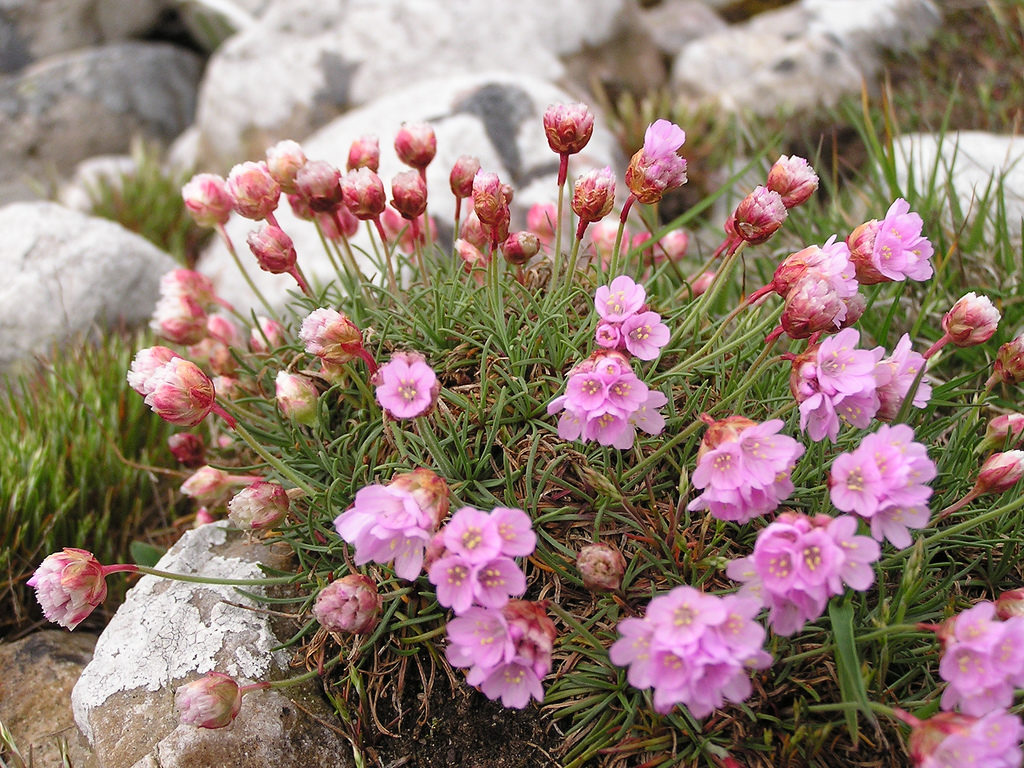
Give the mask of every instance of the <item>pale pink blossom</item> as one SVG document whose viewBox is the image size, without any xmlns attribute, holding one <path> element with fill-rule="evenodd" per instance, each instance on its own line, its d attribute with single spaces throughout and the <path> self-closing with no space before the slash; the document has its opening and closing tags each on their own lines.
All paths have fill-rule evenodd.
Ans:
<svg viewBox="0 0 1024 768">
<path fill-rule="evenodd" d="M 180 686 L 176 691 L 174 700 L 182 724 L 211 729 L 225 727 L 233 721 L 240 711 L 243 691 L 230 676 L 218 672 L 209 672 L 206 676 Z"/>
<path fill-rule="evenodd" d="M 659 119 L 647 127 L 643 147 L 634 154 L 627 168 L 624 181 L 636 200 L 645 204 L 651 204 L 659 201 L 665 192 L 678 187 L 686 182 L 686 160 L 677 154 L 685 139 L 685 132 L 676 125 L 667 120 Z"/>
<path fill-rule="evenodd" d="M 107 590 L 105 579 L 107 571 L 91 552 L 75 548 L 64 548 L 61 552 L 49 554 L 26 583 L 35 589 L 37 599 L 47 619 L 71 630 L 80 624 L 106 598 Z"/>
<path fill-rule="evenodd" d="M 330 583 L 318 594 L 312 609 L 313 616 L 321 626 L 331 632 L 347 634 L 366 634 L 372 632 L 378 623 L 382 603 L 376 583 L 366 575 L 359 573 L 351 573 Z"/>
<path fill-rule="evenodd" d="M 271 217 L 277 206 L 281 191 L 280 185 L 271 175 L 266 163 L 247 161 L 233 167 L 227 178 L 226 187 L 232 199 L 234 210 L 242 216 L 257 221 Z"/>
<path fill-rule="evenodd" d="M 377 401 L 388 416 L 395 419 L 414 418 L 427 414 L 435 405 L 440 389 L 440 383 L 434 371 L 426 362 L 425 358 L 417 353 L 403 352 L 395 352 L 388 363 L 380 367 L 372 379 L 376 392 Z"/>
</svg>

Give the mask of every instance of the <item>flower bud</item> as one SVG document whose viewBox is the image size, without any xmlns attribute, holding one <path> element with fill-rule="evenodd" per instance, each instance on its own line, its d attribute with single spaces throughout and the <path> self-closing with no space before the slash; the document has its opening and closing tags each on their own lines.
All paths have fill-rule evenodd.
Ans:
<svg viewBox="0 0 1024 768">
<path fill-rule="evenodd" d="M 685 140 L 685 132 L 678 126 L 666 120 L 660 119 L 649 125 L 645 133 L 643 147 L 634 154 L 629 163 L 625 175 L 625 183 L 637 201 L 644 204 L 653 204 L 661 200 L 665 193 L 687 182 L 686 160 L 677 154 Z"/>
<path fill-rule="evenodd" d="M 428 516 L 436 528 L 448 514 L 450 501 L 450 490 L 446 482 L 437 474 L 427 468 L 418 468 L 412 471 L 396 475 L 388 485 L 409 492 L 414 498 L 417 504 Z"/>
<path fill-rule="evenodd" d="M 334 241 L 344 238 L 352 238 L 357 234 L 359 227 L 359 221 L 348 209 L 344 204 L 340 204 L 332 212 L 317 213 L 313 216 L 326 239 Z"/>
<path fill-rule="evenodd" d="M 205 444 L 203 439 L 200 435 L 189 432 L 180 432 L 171 435 L 168 439 L 168 447 L 175 459 L 185 467 L 194 469 L 203 465 L 205 453 Z"/>
<path fill-rule="evenodd" d="M 144 396 L 148 394 L 153 390 L 149 383 L 155 373 L 166 363 L 175 358 L 180 357 L 177 353 L 167 347 L 158 345 L 149 348 L 145 348 L 136 353 L 127 375 L 127 380 L 132 389 Z"/>
<path fill-rule="evenodd" d="M 307 377 L 282 371 L 277 374 L 275 382 L 277 404 L 283 414 L 288 418 L 298 423 L 311 426 L 316 422 L 318 411 L 318 401 L 319 393 L 313 381 Z"/>
<path fill-rule="evenodd" d="M 351 573 L 327 585 L 317 596 L 312 610 L 315 618 L 327 631 L 348 634 L 363 634 L 371 632 L 377 625 L 381 608 L 381 601 L 376 584 L 372 579 L 360 573 Z"/>
<path fill-rule="evenodd" d="M 967 347 L 984 343 L 995 333 L 1001 316 L 988 297 L 969 292 L 959 299 L 942 319 L 942 327 L 950 342 L 959 347 Z"/>
<path fill-rule="evenodd" d="M 706 292 L 715 278 L 716 273 L 709 271 L 705 271 L 694 280 L 691 286 L 693 297 L 699 296 Z"/>
<path fill-rule="evenodd" d="M 471 210 L 462 223 L 459 230 L 460 239 L 470 244 L 474 247 L 481 250 L 487 248 L 490 242 L 490 237 L 488 229 L 486 229 L 476 214 L 475 210 Z"/>
<path fill-rule="evenodd" d="M 379 216 L 384 210 L 386 203 L 386 196 L 383 183 L 376 173 L 365 167 L 349 171 L 340 180 L 344 204 L 358 220 L 371 220 Z"/>
<path fill-rule="evenodd" d="M 371 135 L 365 135 L 354 140 L 350 146 L 347 161 L 346 169 L 350 171 L 365 167 L 376 173 L 379 169 L 380 152 L 378 137 Z"/>
<path fill-rule="evenodd" d="M 449 177 L 451 190 L 457 199 L 469 198 L 473 192 L 473 178 L 480 169 L 480 160 L 474 156 L 462 155 L 455 161 Z"/>
<path fill-rule="evenodd" d="M 280 484 L 262 480 L 257 480 L 237 493 L 228 503 L 228 519 L 238 528 L 244 530 L 269 528 L 283 520 L 287 515 L 289 508 L 289 498 L 286 491 Z"/>
<path fill-rule="evenodd" d="M 195 176 L 183 186 L 181 192 L 186 208 L 193 219 L 199 226 L 212 228 L 226 223 L 233 209 L 233 201 L 227 189 L 225 179 L 215 174 L 203 173 Z"/>
<path fill-rule="evenodd" d="M 1024 475 L 1024 451 L 1018 450 L 1012 450 L 993 454 L 986 459 L 981 468 L 975 484 L 975 490 L 979 493 L 1002 493 L 1013 487 Z"/>
<path fill-rule="evenodd" d="M 511 234 L 506 238 L 501 247 L 503 255 L 508 263 L 519 266 L 525 264 L 539 252 L 540 243 L 538 237 L 534 233 L 526 231 L 520 231 Z"/>
<path fill-rule="evenodd" d="M 233 167 L 226 181 L 227 190 L 232 198 L 234 210 L 244 217 L 255 220 L 263 220 L 276 209 L 281 191 L 280 186 L 271 175 L 265 162 L 255 162 L 247 161 Z"/>
<path fill-rule="evenodd" d="M 776 192 L 781 196 L 784 206 L 788 209 L 801 204 L 807 200 L 818 188 L 819 178 L 806 159 L 795 156 L 788 156 L 782 155 L 770 169 L 766 183 L 767 188 Z"/>
<path fill-rule="evenodd" d="M 145 397 L 145 403 L 159 416 L 170 423 L 187 427 L 195 426 L 205 418 L 213 408 L 215 403 L 215 391 L 213 383 L 207 375 L 193 363 L 183 358 L 174 358 L 163 365 L 145 382 L 150 391 Z"/>
<path fill-rule="evenodd" d="M 788 216 L 788 212 L 779 193 L 759 185 L 739 203 L 733 214 L 735 232 L 744 240 L 751 244 L 759 244 L 765 242 L 777 231 Z"/>
<path fill-rule="evenodd" d="M 1001 593 L 995 602 L 996 616 L 1005 621 L 1015 616 L 1024 616 L 1024 588 L 1017 588 Z"/>
<path fill-rule="evenodd" d="M 197 343 L 207 336 L 207 316 L 202 306 L 193 296 L 185 294 L 164 295 L 157 301 L 149 327 L 161 337 L 169 341 L 186 346 Z"/>
<path fill-rule="evenodd" d="M 501 182 L 497 174 L 488 172 L 479 171 L 474 177 L 473 186 L 473 193 L 474 209 L 481 223 L 488 227 L 492 227 L 500 221 L 503 209 L 507 209 L 508 205 L 505 199 Z"/>
<path fill-rule="evenodd" d="M 292 140 L 282 140 L 267 149 L 266 154 L 266 162 L 269 173 L 278 184 L 283 192 L 292 193 L 296 192 L 295 182 L 297 172 L 306 164 L 307 159 L 300 145 Z"/>
<path fill-rule="evenodd" d="M 47 619 L 72 630 L 88 616 L 105 599 L 107 591 L 103 566 L 92 553 L 82 549 L 64 548 L 62 552 L 49 554 L 26 583 L 35 589 L 37 599 Z"/>
<path fill-rule="evenodd" d="M 987 425 L 985 437 L 981 443 L 987 447 L 1007 447 L 1019 444 L 1024 437 L 1024 414 L 1018 413 L 996 415 Z"/>
<path fill-rule="evenodd" d="M 412 170 L 398 173 L 392 178 L 392 206 L 406 219 L 412 220 L 423 214 L 427 206 L 427 189 L 425 181 L 418 171 Z"/>
<path fill-rule="evenodd" d="M 845 316 L 838 326 L 839 331 L 853 325 L 862 317 L 867 307 L 867 298 L 859 292 L 847 297 L 840 297 L 846 308 Z"/>
<path fill-rule="evenodd" d="M 214 504 L 220 500 L 227 492 L 232 487 L 239 484 L 234 477 L 227 472 L 204 464 L 182 483 L 179 490 L 185 495 L 204 505 Z"/>
<path fill-rule="evenodd" d="M 543 116 L 543 126 L 550 148 L 556 153 L 563 155 L 579 153 L 589 141 L 593 133 L 595 118 L 588 107 L 580 102 L 571 104 L 556 104 L 548 107 Z"/>
<path fill-rule="evenodd" d="M 341 205 L 343 196 L 340 183 L 341 175 L 339 170 L 333 165 L 325 161 L 310 161 L 300 168 L 295 178 L 295 192 L 313 214 L 332 211 Z"/>
<path fill-rule="evenodd" d="M 425 169 L 435 157 L 437 149 L 436 138 L 434 130 L 430 124 L 423 122 L 404 123 L 396 135 L 394 146 L 399 160 L 410 167 L 420 170 Z"/>
<path fill-rule="evenodd" d="M 850 259 L 855 268 L 857 282 L 862 285 L 872 285 L 891 281 L 891 279 L 882 274 L 875 265 L 873 259 L 874 245 L 881 223 L 875 218 L 856 227 L 847 238 L 846 242 L 850 252 Z"/>
<path fill-rule="evenodd" d="M 616 181 L 615 176 L 610 167 L 595 169 L 577 178 L 575 183 L 571 205 L 573 210 L 582 221 L 589 222 L 599 221 L 611 212 L 614 202 Z"/>
<path fill-rule="evenodd" d="M 543 602 L 528 601 L 517 599 L 511 599 L 500 610 L 508 625 L 508 633 L 518 656 L 529 664 L 538 679 L 544 678 L 551 669 L 551 655 L 557 633 L 556 627 L 547 614 Z"/>
<path fill-rule="evenodd" d="M 996 355 L 996 360 L 993 366 L 993 372 L 990 380 L 1000 381 L 1009 384 L 1018 384 L 1024 381 L 1024 336 L 1019 336 L 1001 345 Z"/>
<path fill-rule="evenodd" d="M 314 311 L 304 319 L 299 332 L 299 337 L 305 344 L 306 351 L 331 364 L 342 364 L 360 356 L 363 349 L 363 340 L 361 331 L 346 315 L 330 308 L 321 308 Z"/>
<path fill-rule="evenodd" d="M 259 353 L 265 353 L 284 344 L 284 328 L 278 321 L 261 316 L 256 318 L 257 324 L 250 332 L 249 344 L 251 351 Z"/>
<path fill-rule="evenodd" d="M 680 228 L 669 232 L 662 236 L 658 241 L 654 250 L 655 256 L 655 261 L 659 263 L 666 260 L 675 262 L 684 258 L 688 249 L 689 237 L 686 231 Z"/>
<path fill-rule="evenodd" d="M 808 275 L 798 281 L 787 294 L 783 311 L 780 320 L 781 326 L 790 337 L 796 339 L 807 338 L 816 332 L 836 330 L 845 317 L 846 306 L 830 281 L 820 279 L 812 275 Z"/>
<path fill-rule="evenodd" d="M 272 274 L 288 273 L 295 268 L 297 256 L 292 239 L 282 230 L 276 226 L 264 223 L 259 229 L 250 232 L 247 238 L 247 242 L 261 269 Z"/>
<path fill-rule="evenodd" d="M 583 547 L 578 554 L 576 564 L 585 588 L 593 592 L 611 592 L 619 589 L 626 566 L 625 559 L 618 549 L 602 543 L 595 543 Z"/>
<path fill-rule="evenodd" d="M 175 705 L 179 713 L 181 723 L 209 729 L 225 727 L 234 720 L 241 708 L 242 694 L 238 684 L 230 677 L 220 672 L 209 672 L 206 676 L 179 687 L 175 694 Z"/>
</svg>

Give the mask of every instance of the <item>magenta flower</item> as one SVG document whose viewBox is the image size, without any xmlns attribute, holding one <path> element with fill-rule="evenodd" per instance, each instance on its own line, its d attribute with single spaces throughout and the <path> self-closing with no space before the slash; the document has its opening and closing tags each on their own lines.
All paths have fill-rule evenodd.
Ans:
<svg viewBox="0 0 1024 768">
<path fill-rule="evenodd" d="M 930 241 L 922 236 L 923 221 L 918 214 L 910 212 L 909 204 L 903 198 L 898 198 L 892 204 L 878 227 L 872 249 L 871 262 L 880 274 L 892 281 L 902 281 L 906 279 L 921 281 L 929 279 L 934 272 L 930 261 L 933 251 Z"/>
<path fill-rule="evenodd" d="M 728 701 L 741 702 L 751 694 L 750 670 L 764 668 L 770 664 L 771 656 L 762 650 L 765 631 L 754 619 L 760 608 L 759 601 L 733 595 L 725 597 L 704 594 L 688 586 L 681 586 L 651 600 L 645 618 L 626 618 L 618 624 L 619 639 L 609 648 L 609 657 L 614 665 L 627 667 L 627 680 L 636 688 L 653 688 L 654 709 L 662 713 L 670 712 L 676 705 L 683 704 L 696 717 L 705 717 Z"/>
<path fill-rule="evenodd" d="M 603 321 L 620 323 L 642 310 L 646 297 L 646 292 L 643 286 L 636 283 L 628 276 L 622 275 L 613 279 L 609 286 L 599 286 L 595 292 L 594 301 L 595 309 Z"/>
<path fill-rule="evenodd" d="M 440 390 L 440 383 L 435 373 L 422 356 L 416 353 L 396 352 L 389 363 L 382 366 L 373 377 L 372 382 L 376 387 L 376 396 L 378 402 L 387 415 L 394 419 L 412 418 L 424 415 L 433 408 Z"/>
<path fill-rule="evenodd" d="M 676 154 L 685 141 L 685 132 L 675 124 L 662 118 L 649 125 L 645 133 L 644 144 L 632 157 L 625 175 L 626 184 L 637 201 L 647 204 L 658 202 L 665 192 L 678 187 L 686 182 L 686 160 Z"/>
<path fill-rule="evenodd" d="M 541 681 L 550 671 L 551 657 L 556 631 L 554 624 L 546 614 L 542 603 L 512 600 L 500 608 L 470 608 L 462 615 L 449 622 L 446 628 L 448 640 L 445 656 L 453 666 L 468 668 L 467 683 L 478 687 L 490 699 L 500 699 L 505 707 L 524 708 L 531 699 L 543 700 L 543 690 Z"/>
<path fill-rule="evenodd" d="M 71 630 L 89 616 L 93 610 L 105 600 L 107 593 L 105 578 L 109 570 L 102 565 L 90 551 L 73 548 L 64 548 L 61 552 L 49 554 L 26 583 L 35 589 L 37 599 L 47 619 Z"/>
<path fill-rule="evenodd" d="M 876 418 L 882 421 L 892 421 L 896 416 L 920 371 L 924 368 L 927 362 L 922 354 L 913 351 L 908 333 L 903 334 L 889 357 L 881 360 L 880 364 L 889 367 L 889 378 L 884 383 L 880 383 L 876 390 L 880 403 Z M 931 385 L 923 377 L 915 391 L 912 403 L 914 407 L 924 408 L 930 399 L 932 390 Z"/>
<path fill-rule="evenodd" d="M 660 354 L 661 348 L 667 344 L 670 338 L 669 328 L 662 322 L 659 314 L 654 312 L 641 312 L 630 317 L 623 321 L 621 327 L 621 335 L 624 346 L 629 353 L 641 360 L 654 360 Z"/>
<path fill-rule="evenodd" d="M 966 756 L 976 765 L 991 768 L 1019 768 L 1024 760 L 1021 750 L 1021 741 L 1024 737 L 1024 727 L 1018 717 L 1002 710 L 995 710 L 979 718 L 943 711 L 922 722 L 906 713 L 897 712 L 903 720 L 912 725 L 909 746 L 914 768 L 948 768 L 963 765 Z"/>
<path fill-rule="evenodd" d="M 741 417 L 732 417 L 716 422 L 711 421 L 698 452 L 698 462 L 692 476 L 694 486 L 703 490 L 702 494 L 689 503 L 688 510 L 708 510 L 715 518 L 744 523 L 775 508 L 794 491 L 790 476 L 797 460 L 804 452 L 804 447 L 794 439 L 778 434 L 784 423 L 777 419 L 760 424 Z"/>
<path fill-rule="evenodd" d="M 849 516 L 834 518 L 823 515 L 811 517 L 795 512 L 785 512 L 758 534 L 753 553 L 747 557 L 732 561 L 727 568 L 727 576 L 743 583 L 740 595 L 753 597 L 769 609 L 769 621 L 776 634 L 788 636 L 800 630 L 806 622 L 815 620 L 822 614 L 829 598 L 842 593 L 845 585 L 857 590 L 864 590 L 874 582 L 874 571 L 869 565 L 879 558 L 880 550 L 876 540 L 856 534 L 856 519 Z"/>
<path fill-rule="evenodd" d="M 398 475 L 387 485 L 376 484 L 364 487 L 357 492 L 352 506 L 334 520 L 335 529 L 344 540 L 355 547 L 355 564 L 360 565 L 373 561 L 384 564 L 393 562 L 396 575 L 409 581 L 417 578 L 422 568 L 426 547 L 448 510 L 448 487 L 442 479 L 428 469 L 418 469 L 411 472 Z"/>
</svg>

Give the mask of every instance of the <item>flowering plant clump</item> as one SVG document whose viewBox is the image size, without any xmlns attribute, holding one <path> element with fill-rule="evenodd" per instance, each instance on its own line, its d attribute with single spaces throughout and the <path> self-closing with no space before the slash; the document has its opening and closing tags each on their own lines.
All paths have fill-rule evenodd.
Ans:
<svg viewBox="0 0 1024 768">
<path fill-rule="evenodd" d="M 261 581 L 290 584 L 297 627 L 289 643 L 306 670 L 289 679 L 243 685 L 220 672 L 181 687 L 176 699 L 184 723 L 212 729 L 230 724 L 248 692 L 322 676 L 357 752 L 388 729 L 450 727 L 430 707 L 468 686 L 476 697 L 534 713 L 547 757 L 563 765 L 815 765 L 826 742 L 854 762 L 876 763 L 903 749 L 897 762 L 936 767 L 970 759 L 1020 766 L 1021 722 L 1009 712 L 1024 681 L 1019 528 L 1024 524 L 1024 416 L 1017 412 L 1021 369 L 1019 275 L 1008 270 L 1004 283 L 954 286 L 956 240 L 927 198 L 836 191 L 826 202 L 815 198 L 819 177 L 805 158 L 783 154 L 751 188 L 737 189 L 727 221 L 703 222 L 711 203 L 663 221 L 687 175 L 683 128 L 661 118 L 650 124 L 625 169 L 587 156 L 601 120 L 584 104 L 552 105 L 533 125 L 553 154 L 551 198 L 524 205 L 505 179 L 518 175 L 451 146 L 448 130 L 411 120 L 392 137 L 359 136 L 334 160 L 309 160 L 300 144 L 286 140 L 222 178 L 202 173 L 181 190 L 195 221 L 216 229 L 250 289 L 252 306 L 232 306 L 201 271 L 176 270 L 164 278 L 151 326 L 160 341 L 138 352 L 127 374 L 129 384 L 161 418 L 184 429 L 171 443 L 196 525 L 224 516 L 248 538 L 293 549 L 294 572 Z M 69 549 L 45 558 L 31 579 L 46 617 L 72 628 L 88 620 L 117 570 L 183 577 L 139 565 L 102 565 L 85 550 Z M 266 299 L 248 275 L 257 269 L 291 292 L 281 304 Z M 249 252 L 241 257 L 226 226 L 232 215 L 250 220 Z M 324 260 L 301 247 L 304 225 L 321 237 Z M 381 179 L 382 153 L 393 151 L 406 170 Z M 444 161 L 448 185 L 431 188 L 426 170 Z"/>
</svg>

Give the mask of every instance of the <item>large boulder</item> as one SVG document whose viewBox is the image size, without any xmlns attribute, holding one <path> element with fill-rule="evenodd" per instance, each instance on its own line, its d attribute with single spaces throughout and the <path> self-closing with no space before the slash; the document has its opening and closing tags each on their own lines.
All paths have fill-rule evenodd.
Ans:
<svg viewBox="0 0 1024 768">
<path fill-rule="evenodd" d="M 11 732 L 15 744 L 25 756 L 31 755 L 35 766 L 60 766 L 62 744 L 75 768 L 96 768 L 95 759 L 74 723 L 70 703 L 71 691 L 81 672 L 91 659 L 96 636 L 81 632 L 73 633 L 62 630 L 43 630 L 14 642 L 0 644 L 0 720 Z"/>
<path fill-rule="evenodd" d="M 344 170 L 351 141 L 367 133 L 379 136 L 381 150 L 380 175 L 390 196 L 390 179 L 395 173 L 408 169 L 399 162 L 393 148 L 394 135 L 404 121 L 429 121 L 437 136 L 437 155 L 427 170 L 428 214 L 435 219 L 443 239 L 450 243 L 455 201 L 449 187 L 449 175 L 456 158 L 467 153 L 480 159 L 483 170 L 497 173 L 516 190 L 512 204 L 512 230 L 525 227 L 525 213 L 533 203 L 556 201 L 558 156 L 549 149 L 543 128 L 542 116 L 549 104 L 576 101 L 574 97 L 551 84 L 535 78 L 498 73 L 483 73 L 430 80 L 391 94 L 335 120 L 301 143 L 309 159 L 326 160 Z M 275 213 L 283 228 L 294 239 L 301 269 L 314 281 L 330 280 L 334 272 L 312 224 L 295 218 L 285 201 Z M 217 239 L 205 252 L 198 267 L 216 281 L 222 296 L 239 308 L 257 306 L 224 245 Z M 234 216 L 226 227 L 256 284 L 272 304 L 282 306 L 296 286 L 289 275 L 274 275 L 259 271 L 244 239 L 256 223 Z M 570 179 L 588 170 L 610 165 L 620 178 L 624 166 L 613 136 L 603 128 L 605 122 L 598 116 L 593 137 L 582 152 L 570 158 Z M 360 262 L 365 274 L 375 276 L 376 270 L 366 258 Z M 361 237 L 356 244 L 369 249 L 370 243 Z"/>
<path fill-rule="evenodd" d="M 337 732 L 336 718 L 315 684 L 307 683 L 280 689 L 259 690 L 245 695 L 239 716 L 226 728 L 209 730 L 181 724 L 173 702 L 175 688 L 212 670 L 227 674 L 244 684 L 293 676 L 289 651 L 275 650 L 296 627 L 275 625 L 260 603 L 227 586 L 181 582 L 146 576 L 135 585 L 97 642 L 93 659 L 83 672 L 71 695 L 75 720 L 93 748 L 101 768 L 181 768 L 230 765 L 234 768 L 345 768 L 352 765 L 350 748 Z M 225 524 L 208 524 L 185 534 L 157 564 L 158 569 L 213 578 L 259 579 L 261 563 L 276 568 L 287 567 L 286 555 L 252 541 Z M 265 587 L 245 587 L 247 592 L 263 596 Z"/>
<path fill-rule="evenodd" d="M 425 79 L 471 72 L 499 70 L 551 80 L 562 78 L 570 71 L 585 72 L 582 82 L 602 71 L 602 56 L 619 63 L 617 78 L 648 78 L 638 86 L 653 86 L 662 64 L 641 30 L 634 0 L 520 0 L 515 3 L 480 3 L 473 0 L 395 0 L 385 3 L 362 0 L 292 0 L 275 4 L 252 25 L 231 38 L 213 54 L 200 92 L 197 114 L 203 163 L 211 170 L 224 171 L 234 163 L 260 155 L 266 145 L 282 138 L 302 139 L 343 112 Z"/>
<path fill-rule="evenodd" d="M 50 57 L 16 75 L 0 80 L 0 117 L 5 127 L 0 133 L 0 202 L 38 197 L 32 184 L 38 185 L 54 174 L 68 174 L 78 162 L 91 156 L 127 152 L 134 135 L 169 142 L 192 122 L 202 63 L 198 55 L 164 43 L 119 43 Z"/>
<path fill-rule="evenodd" d="M 0 273 L 5 275 L 0 292 L 0 371 L 43 350 L 50 343 L 67 339 L 113 323 L 141 324 L 151 315 L 157 296 L 160 276 L 177 266 L 171 257 L 141 237 L 112 222 L 78 213 L 51 202 L 16 203 L 0 208 L 0 231 L 5 232 L 0 244 Z"/>
<path fill-rule="evenodd" d="M 761 115 L 774 115 L 780 112 L 799 112 L 833 106 L 842 96 L 859 92 L 865 79 L 870 83 L 880 67 L 883 51 L 900 51 L 924 44 L 940 25 L 941 16 L 932 0 L 803 0 L 776 10 L 759 14 L 747 21 L 693 41 L 684 47 L 676 58 L 670 75 L 675 92 L 687 98 L 713 102 L 725 109 L 749 111 Z"/>
</svg>

